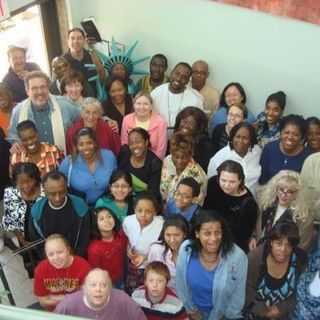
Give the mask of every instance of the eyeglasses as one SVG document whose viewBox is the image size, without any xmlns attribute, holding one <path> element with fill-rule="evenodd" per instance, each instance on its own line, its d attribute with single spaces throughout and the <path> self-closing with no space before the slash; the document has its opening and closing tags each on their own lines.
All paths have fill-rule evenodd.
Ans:
<svg viewBox="0 0 320 320">
<path fill-rule="evenodd" d="M 191 199 L 192 197 L 192 196 L 182 193 L 181 193 L 178 191 L 177 191 L 174 193 L 175 197 L 180 197 L 184 199 Z"/>
<path fill-rule="evenodd" d="M 129 185 L 123 184 L 111 184 L 111 187 L 115 189 L 128 189 L 129 187 Z"/>
<path fill-rule="evenodd" d="M 297 189 L 293 190 L 284 188 L 278 188 L 278 192 L 279 192 L 284 195 L 289 196 L 291 196 L 298 192 L 298 190 Z"/>
</svg>

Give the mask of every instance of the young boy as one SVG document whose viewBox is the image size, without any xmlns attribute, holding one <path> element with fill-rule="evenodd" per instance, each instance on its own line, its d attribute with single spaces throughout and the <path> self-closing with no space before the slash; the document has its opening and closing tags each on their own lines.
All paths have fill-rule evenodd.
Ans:
<svg viewBox="0 0 320 320">
<path fill-rule="evenodd" d="M 180 214 L 186 218 L 188 222 L 190 222 L 195 213 L 199 210 L 199 206 L 196 201 L 200 193 L 200 185 L 193 177 L 188 177 L 181 180 L 178 186 L 173 198 L 169 198 L 166 206 L 165 215 L 168 216 L 174 214 Z"/>
<path fill-rule="evenodd" d="M 148 320 L 157 320 L 166 319 L 185 320 L 188 318 L 182 303 L 172 290 L 167 287 L 168 282 L 170 279 L 170 273 L 168 267 L 163 263 L 159 261 L 153 261 L 146 266 L 144 273 L 144 285 L 135 290 L 132 295 L 133 300 L 142 308 Z"/>
</svg>

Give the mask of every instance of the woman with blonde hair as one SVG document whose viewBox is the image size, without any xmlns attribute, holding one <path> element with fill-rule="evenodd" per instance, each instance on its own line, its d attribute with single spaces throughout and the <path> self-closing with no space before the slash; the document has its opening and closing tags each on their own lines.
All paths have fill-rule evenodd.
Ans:
<svg viewBox="0 0 320 320">
<path fill-rule="evenodd" d="M 313 217 L 309 209 L 309 204 L 305 199 L 302 185 L 299 173 L 289 170 L 282 170 L 271 179 L 262 191 L 259 200 L 261 212 L 260 227 L 260 241 L 265 239 L 276 224 L 286 221 L 293 221 L 298 225 L 300 237 L 299 247 L 306 249 L 310 247 L 311 240 L 313 232 Z"/>
<path fill-rule="evenodd" d="M 155 153 L 159 159 L 163 160 L 165 156 L 167 148 L 167 124 L 165 119 L 159 114 L 153 110 L 153 102 L 151 97 L 149 93 L 144 91 L 140 91 L 135 97 L 133 106 L 134 112 L 126 115 L 123 119 L 121 133 L 121 144 L 123 145 L 128 144 L 128 140 L 129 132 L 136 127 L 140 127 L 148 131 L 150 138 L 150 147 L 151 151 Z"/>
</svg>

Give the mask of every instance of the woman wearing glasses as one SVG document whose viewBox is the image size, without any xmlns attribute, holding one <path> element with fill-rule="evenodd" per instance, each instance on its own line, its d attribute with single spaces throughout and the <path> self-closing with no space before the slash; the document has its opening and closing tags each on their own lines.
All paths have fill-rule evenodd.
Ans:
<svg viewBox="0 0 320 320">
<path fill-rule="evenodd" d="M 313 219 L 309 209 L 309 205 L 303 196 L 301 181 L 299 173 L 289 170 L 282 170 L 270 180 L 262 192 L 260 200 L 261 213 L 260 230 L 261 228 L 260 238 L 260 242 L 268 237 L 272 229 L 279 223 L 286 221 L 294 221 L 299 226 L 300 241 L 299 246 L 305 249 L 309 247 L 311 242 L 313 227 Z"/>
</svg>

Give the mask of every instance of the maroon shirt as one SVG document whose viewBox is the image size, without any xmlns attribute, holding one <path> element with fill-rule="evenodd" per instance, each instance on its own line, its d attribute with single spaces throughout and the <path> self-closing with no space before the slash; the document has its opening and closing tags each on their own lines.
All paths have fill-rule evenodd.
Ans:
<svg viewBox="0 0 320 320">
<path fill-rule="evenodd" d="M 102 119 L 98 119 L 97 127 L 95 131 L 97 140 L 99 147 L 111 150 L 116 157 L 120 150 L 121 145 L 120 136 L 111 129 L 107 122 Z M 79 119 L 67 130 L 66 145 L 67 150 L 67 154 L 71 154 L 73 150 L 74 143 L 73 143 L 75 135 L 80 129 L 84 127 L 84 123 L 83 119 Z"/>
<path fill-rule="evenodd" d="M 124 292 L 120 290 L 116 289 L 111 289 L 110 299 L 106 306 L 99 310 L 93 310 L 86 306 L 83 300 L 83 291 L 81 290 L 74 293 L 66 296 L 63 301 L 59 303 L 54 312 L 60 314 L 75 316 L 98 320 L 106 320 L 104 319 L 113 320 L 127 319 L 134 320 L 147 320 L 143 312 L 139 306 Z"/>
</svg>

